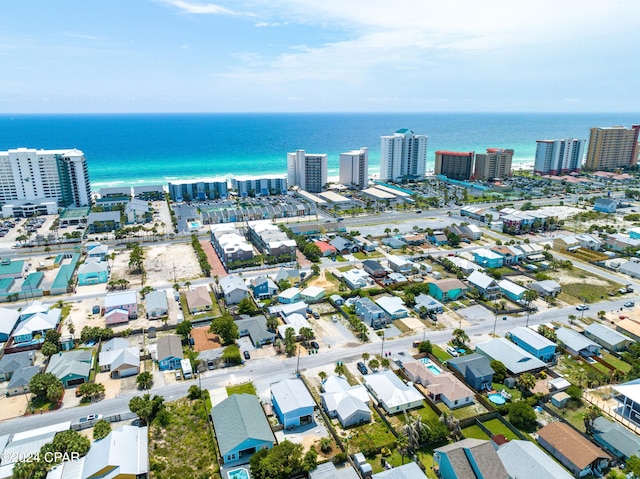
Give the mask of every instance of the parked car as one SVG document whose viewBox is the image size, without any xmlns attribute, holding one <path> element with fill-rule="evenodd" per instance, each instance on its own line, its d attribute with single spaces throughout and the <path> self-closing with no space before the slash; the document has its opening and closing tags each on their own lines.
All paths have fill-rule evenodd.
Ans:
<svg viewBox="0 0 640 479">
<path fill-rule="evenodd" d="M 357 365 L 357 367 L 361 374 L 365 375 L 369 372 L 366 366 L 363 362 L 358 362 Z"/>
<path fill-rule="evenodd" d="M 214 365 L 214 361 L 210 359 L 207 361 L 207 365 L 209 370 L 213 370 L 215 366 Z"/>
<path fill-rule="evenodd" d="M 181 380 L 182 378 L 180 371 L 176 371 L 175 374 L 176 380 Z"/>
<path fill-rule="evenodd" d="M 581 311 L 585 311 L 589 309 L 590 309 L 588 305 L 584 304 L 576 306 L 576 310 Z"/>
<path fill-rule="evenodd" d="M 319 343 L 315 341 L 311 341 L 310 344 L 311 348 L 315 349 L 319 349 Z"/>
<path fill-rule="evenodd" d="M 103 417 L 102 414 L 90 414 L 90 415 L 83 417 L 78 420 L 79 423 L 82 423 L 91 421 L 95 421 L 99 420 Z"/>
<path fill-rule="evenodd" d="M 447 351 L 451 356 L 456 357 L 459 355 L 456 349 L 450 346 L 448 348 L 447 346 Z"/>
<path fill-rule="evenodd" d="M 246 351 L 246 349 L 243 353 L 245 360 L 249 360 L 251 358 L 250 355 L 249 351 Z"/>
<path fill-rule="evenodd" d="M 626 307 L 631 308 L 635 306 L 635 303 L 633 301 L 629 301 L 625 303 L 624 302 L 624 307 Z"/>
<path fill-rule="evenodd" d="M 319 319 L 320 317 L 319 313 L 317 312 L 313 312 L 312 314 L 315 319 Z"/>
</svg>

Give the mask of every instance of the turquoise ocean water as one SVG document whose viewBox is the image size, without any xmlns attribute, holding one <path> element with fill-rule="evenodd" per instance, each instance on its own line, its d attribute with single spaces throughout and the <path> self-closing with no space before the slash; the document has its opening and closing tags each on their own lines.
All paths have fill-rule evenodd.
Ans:
<svg viewBox="0 0 640 479">
<path fill-rule="evenodd" d="M 308 114 L 111 114 L 75 115 L 0 115 L 0 150 L 21 147 L 50 149 L 79 148 L 87 156 L 93 189 L 126 184 L 165 184 L 171 180 L 280 173 L 286 173 L 286 153 L 302 148 L 309 153 L 326 153 L 329 157 L 329 176 L 338 176 L 338 160 L 340 152 L 367 146 L 370 151 L 370 173 L 378 173 L 380 136 L 391 134 L 401 128 L 409 128 L 416 133 L 429 135 L 428 169 L 433 169 L 435 150 L 472 151 L 481 152 L 488 148 L 514 148 L 514 165 L 531 163 L 535 155 L 536 140 L 573 137 L 588 139 L 590 127 L 619 125 L 630 126 L 640 120 L 640 115 L 628 113 L 610 114 L 450 113 L 403 114 L 399 113 Z"/>
</svg>

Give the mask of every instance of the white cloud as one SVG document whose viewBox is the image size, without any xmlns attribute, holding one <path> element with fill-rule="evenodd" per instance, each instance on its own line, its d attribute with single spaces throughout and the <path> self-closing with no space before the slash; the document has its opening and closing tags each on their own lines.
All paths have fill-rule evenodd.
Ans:
<svg viewBox="0 0 640 479">
<path fill-rule="evenodd" d="M 261 21 L 254 24 L 254 26 L 259 28 L 270 27 L 276 27 L 280 26 L 285 25 L 288 23 L 286 22 L 282 23 L 278 22 L 271 22 L 273 23 L 265 22 Z"/>
<path fill-rule="evenodd" d="M 184 13 L 191 14 L 211 14 L 215 15 L 219 14 L 232 15 L 238 15 L 239 13 L 225 7 L 211 3 L 194 3 L 183 0 L 159 0 L 160 2 L 174 7 L 180 10 Z"/>
</svg>

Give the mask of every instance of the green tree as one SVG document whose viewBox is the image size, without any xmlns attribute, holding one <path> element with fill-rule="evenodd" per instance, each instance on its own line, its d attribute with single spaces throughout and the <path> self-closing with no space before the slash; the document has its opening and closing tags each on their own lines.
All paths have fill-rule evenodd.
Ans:
<svg viewBox="0 0 640 479">
<path fill-rule="evenodd" d="M 60 343 L 61 333 L 55 330 L 51 329 L 52 330 L 47 330 L 45 334 L 45 341 L 48 342 L 52 343 L 57 347 L 59 347 Z"/>
<path fill-rule="evenodd" d="M 521 389 L 526 391 L 530 391 L 534 389 L 536 384 L 536 379 L 534 375 L 530 373 L 522 373 L 517 379 L 517 384 Z"/>
<path fill-rule="evenodd" d="M 299 333 L 305 343 L 307 343 L 312 340 L 315 338 L 314 332 L 311 328 L 307 327 L 301 327 L 299 331 Z"/>
<path fill-rule="evenodd" d="M 151 388 L 153 384 L 153 377 L 152 373 L 148 371 L 144 371 L 139 374 L 136 379 L 136 383 L 139 389 L 147 390 Z"/>
<path fill-rule="evenodd" d="M 311 265 L 311 271 L 313 275 L 319 275 L 320 271 L 320 267 L 319 265 L 314 263 L 314 264 Z"/>
<path fill-rule="evenodd" d="M 317 465 L 317 459 L 318 453 L 312 445 L 311 447 L 305 454 L 302 461 L 302 470 L 306 472 L 312 471 L 312 470 L 316 469 Z"/>
<path fill-rule="evenodd" d="M 380 366 L 380 361 L 376 358 L 372 358 L 368 363 L 369 368 L 373 371 L 376 371 Z"/>
<path fill-rule="evenodd" d="M 263 449 L 254 454 L 250 460 L 250 464 L 251 476 L 256 479 L 286 479 L 303 470 L 302 453 L 303 445 L 286 440 L 281 443 L 276 445 L 270 449 Z"/>
<path fill-rule="evenodd" d="M 469 340 L 468 336 L 464 330 L 460 328 L 456 328 L 453 332 L 453 343 L 458 346 L 465 347 Z"/>
<path fill-rule="evenodd" d="M 239 338 L 239 330 L 232 316 L 227 312 L 221 316 L 213 319 L 210 325 L 210 331 L 216 334 L 218 334 L 224 345 L 227 345 L 232 343 Z"/>
<path fill-rule="evenodd" d="M 98 383 L 83 383 L 79 388 L 79 392 L 85 402 L 90 402 L 95 400 L 104 396 L 105 392 L 105 388 L 104 384 Z"/>
<path fill-rule="evenodd" d="M 54 450 L 65 454 L 78 453 L 81 457 L 86 455 L 90 447 L 90 442 L 88 438 L 73 430 L 69 429 L 64 431 L 58 432 L 54 437 L 52 444 Z"/>
<path fill-rule="evenodd" d="M 500 361 L 496 360 L 492 360 L 490 363 L 491 368 L 494 370 L 493 381 L 496 383 L 502 384 L 506 377 L 507 373 L 507 369 L 505 365 Z"/>
<path fill-rule="evenodd" d="M 508 417 L 509 421 L 516 427 L 528 431 L 532 431 L 535 429 L 537 422 L 537 417 L 533 408 L 524 401 L 518 401 L 510 405 Z"/>
<path fill-rule="evenodd" d="M 342 362 L 338 362 L 335 367 L 334 369 L 334 373 L 341 377 L 346 373 L 346 367 Z"/>
<path fill-rule="evenodd" d="M 192 323 L 188 320 L 184 320 L 178 324 L 176 328 L 176 333 L 181 336 L 183 340 L 185 340 L 189 337 L 190 333 L 193 328 Z"/>
<path fill-rule="evenodd" d="M 328 454 L 332 449 L 333 440 L 329 437 L 323 437 L 320 441 L 320 449 L 323 454 Z"/>
<path fill-rule="evenodd" d="M 431 354 L 433 349 L 432 344 L 429 339 L 425 341 L 422 341 L 419 345 L 418 350 L 420 353 L 427 354 Z"/>
<path fill-rule="evenodd" d="M 292 327 L 288 327 L 285 331 L 285 335 L 284 342 L 285 353 L 289 356 L 295 355 L 296 347 L 295 331 Z"/>
<path fill-rule="evenodd" d="M 52 342 L 46 341 L 42 344 L 41 350 L 42 354 L 47 357 L 49 357 L 57 353 L 58 351 L 58 346 Z"/>
<path fill-rule="evenodd" d="M 626 462 L 626 469 L 627 473 L 632 473 L 634 479 L 640 478 L 640 459 L 637 455 L 632 455 Z"/>
<path fill-rule="evenodd" d="M 529 289 L 528 289 L 523 293 L 523 298 L 528 308 L 529 306 L 530 308 L 531 303 L 536 300 L 537 300 L 539 296 L 537 291 Z"/>
<path fill-rule="evenodd" d="M 240 354 L 240 350 L 237 345 L 231 344 L 224 349 L 222 356 L 223 361 L 227 364 L 237 365 L 242 363 L 242 359 Z"/>
<path fill-rule="evenodd" d="M 42 400 L 46 399 L 53 403 L 57 403 L 62 397 L 64 393 L 63 383 L 52 373 L 38 373 L 32 377 L 29 384 L 30 391 L 35 395 L 37 399 Z"/>
<path fill-rule="evenodd" d="M 196 385 L 193 385 L 189 388 L 187 397 L 191 400 L 193 400 L 200 399 L 202 394 L 202 389 L 200 388 Z"/>
<path fill-rule="evenodd" d="M 246 295 L 238 304 L 238 313 L 241 314 L 250 314 L 256 311 L 257 311 L 257 309 L 254 303 L 250 297 Z"/>
<path fill-rule="evenodd" d="M 362 354 L 362 358 L 366 365 L 367 362 L 370 358 L 370 354 L 367 352 L 363 352 Z"/>
<path fill-rule="evenodd" d="M 275 332 L 280 323 L 277 317 L 275 316 L 269 316 L 266 321 L 266 325 L 268 330 L 272 332 Z"/>
<path fill-rule="evenodd" d="M 111 431 L 111 426 L 109 422 L 105 420 L 100 420 L 94 425 L 93 432 L 93 438 L 97 441 L 106 437 Z"/>
<path fill-rule="evenodd" d="M 129 409 L 140 417 L 145 423 L 150 424 L 160 412 L 165 410 L 164 399 L 162 396 L 155 395 L 152 397 L 148 393 L 141 396 L 136 396 L 131 399 L 129 403 Z"/>
</svg>

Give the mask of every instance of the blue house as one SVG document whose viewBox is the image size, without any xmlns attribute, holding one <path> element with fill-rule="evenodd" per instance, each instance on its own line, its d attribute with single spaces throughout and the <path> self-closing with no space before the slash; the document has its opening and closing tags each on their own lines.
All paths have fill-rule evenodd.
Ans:
<svg viewBox="0 0 640 479">
<path fill-rule="evenodd" d="M 434 231 L 432 235 L 428 237 L 430 243 L 437 246 L 446 244 L 449 242 L 448 241 L 447 237 L 443 231 Z"/>
<path fill-rule="evenodd" d="M 477 353 L 473 353 L 468 355 L 452 358 L 447 361 L 447 366 L 452 369 L 458 372 L 463 376 L 466 383 L 477 391 L 490 390 L 492 386 L 493 376 L 495 372 L 490 365 L 490 361 L 487 357 Z"/>
<path fill-rule="evenodd" d="M 260 276 L 260 277 L 253 279 L 250 284 L 250 287 L 252 290 L 254 298 L 261 300 L 270 298 L 275 295 L 276 295 L 278 291 L 278 287 L 272 279 L 265 276 Z"/>
<path fill-rule="evenodd" d="M 511 341 L 521 348 L 533 355 L 535 357 L 547 363 L 553 361 L 556 353 L 556 344 L 543 336 L 526 327 L 516 327 L 510 331 L 510 337 Z"/>
<path fill-rule="evenodd" d="M 439 476 L 443 479 L 462 479 L 473 478 L 496 479 L 509 479 L 510 475 L 508 474 L 490 441 L 472 438 L 468 438 L 457 442 L 434 449 L 434 462 L 439 466 Z"/>
<path fill-rule="evenodd" d="M 357 316 L 364 322 L 372 327 L 372 328 L 377 329 L 384 327 L 387 322 L 385 311 L 368 297 L 362 298 L 358 297 L 355 302 L 355 308 Z"/>
<path fill-rule="evenodd" d="M 479 265 L 485 268 L 495 268 L 502 267 L 504 263 L 504 258 L 499 254 L 495 252 L 485 248 L 481 248 L 476 250 L 472 251 L 474 258 L 474 262 Z"/>
<path fill-rule="evenodd" d="M 500 289 L 505 296 L 513 301 L 518 302 L 523 300 L 526 289 L 523 287 L 513 282 L 506 279 L 504 279 L 497 283 Z"/>
<path fill-rule="evenodd" d="M 594 205 L 594 210 L 605 213 L 614 213 L 617 208 L 617 204 L 616 200 L 610 198 L 606 198 L 602 197 L 604 198 L 599 198 L 595 200 Z"/>
<path fill-rule="evenodd" d="M 107 283 L 109 274 L 108 264 L 105 262 L 88 261 L 80 266 L 77 273 L 78 283 L 80 286 Z"/>
<path fill-rule="evenodd" d="M 285 429 L 289 429 L 313 423 L 313 416 L 315 403 L 311 395 L 304 384 L 300 379 L 286 379 L 271 385 L 271 397 L 274 411 Z"/>
<path fill-rule="evenodd" d="M 275 443 L 275 438 L 266 418 L 258 397 L 250 394 L 234 394 L 215 406 L 211 410 L 211 416 L 222 461 L 226 464 L 232 462 L 239 464 L 248 463 L 252 455 L 260 450 L 272 448 Z"/>
<path fill-rule="evenodd" d="M 7 342 L 18 321 L 20 314 L 18 311 L 6 308 L 0 308 L 0 342 Z"/>
<path fill-rule="evenodd" d="M 456 300 L 466 292 L 468 288 L 463 282 L 457 279 L 443 279 L 429 284 L 429 295 L 441 302 L 447 302 L 452 300 Z"/>
<path fill-rule="evenodd" d="M 629 430 L 625 427 L 614 421 L 610 421 L 604 417 L 600 416 L 594 420 L 592 431 L 594 441 L 601 446 L 608 452 L 620 459 L 626 461 L 633 455 L 640 457 L 640 437 Z"/>
<path fill-rule="evenodd" d="M 157 358 L 160 370 L 171 370 L 180 368 L 180 363 L 184 356 L 180 337 L 175 335 L 169 335 L 158 338 L 157 346 Z"/>
</svg>

